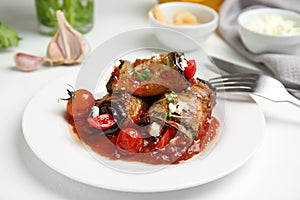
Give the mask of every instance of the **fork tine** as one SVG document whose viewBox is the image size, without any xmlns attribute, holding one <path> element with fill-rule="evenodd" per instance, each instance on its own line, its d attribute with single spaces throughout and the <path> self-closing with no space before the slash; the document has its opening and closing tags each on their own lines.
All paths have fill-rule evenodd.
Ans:
<svg viewBox="0 0 300 200">
<path fill-rule="evenodd" d="M 260 75 L 261 74 L 247 73 L 240 73 L 236 74 L 232 74 L 224 75 L 217 77 L 211 79 L 215 79 L 215 78 L 217 79 L 221 77 L 225 78 L 229 78 L 242 77 L 246 77 L 251 78 L 249 77 L 255 78 L 257 79 Z"/>
<path fill-rule="evenodd" d="M 211 82 L 209 81 L 211 85 L 216 86 L 214 87 L 220 86 L 218 87 L 235 86 L 251 86 L 255 85 L 255 80 L 241 79 L 243 80 L 231 80 L 219 81 Z"/>
<path fill-rule="evenodd" d="M 208 80 L 211 86 L 215 88 L 217 92 L 248 92 L 260 97 L 267 99 L 274 102 L 287 102 L 293 105 L 300 107 L 300 100 L 290 94 L 286 89 L 283 84 L 276 79 L 265 75 L 259 74 L 243 73 L 245 74 L 235 74 L 229 75 L 213 78 Z"/>
<path fill-rule="evenodd" d="M 244 76 L 226 75 L 228 76 L 223 76 L 217 77 L 210 79 L 209 80 L 210 83 L 218 83 L 231 82 L 235 81 L 236 82 L 245 82 L 243 81 L 253 82 L 257 79 L 256 77 Z"/>
<path fill-rule="evenodd" d="M 225 87 L 223 88 L 232 87 L 253 87 L 256 85 L 252 82 L 249 82 L 246 81 L 242 82 L 231 82 L 215 83 L 211 84 L 212 86 L 216 88 L 220 88 Z"/>
<path fill-rule="evenodd" d="M 251 74 L 231 74 L 233 75 L 228 75 L 224 76 L 216 77 L 209 80 L 210 84 L 216 89 L 216 91 L 238 92 L 253 92 L 253 88 L 255 88 L 256 83 L 258 76 Z"/>
<path fill-rule="evenodd" d="M 216 90 L 217 91 L 226 91 L 230 92 L 239 91 L 248 92 L 252 92 L 255 84 L 252 82 L 227 82 L 223 83 L 222 82 L 218 83 L 215 83 L 211 84 Z"/>
<path fill-rule="evenodd" d="M 216 91 L 219 92 L 225 92 L 223 91 L 230 92 L 253 92 L 253 91 L 252 87 L 243 86 L 239 86 L 235 85 L 233 86 L 219 87 L 215 87 Z"/>
</svg>

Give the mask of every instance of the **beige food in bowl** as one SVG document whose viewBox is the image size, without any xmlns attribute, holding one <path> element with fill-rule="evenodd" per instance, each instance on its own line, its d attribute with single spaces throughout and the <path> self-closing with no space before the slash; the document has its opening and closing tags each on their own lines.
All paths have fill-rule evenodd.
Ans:
<svg viewBox="0 0 300 200">
<path fill-rule="evenodd" d="M 158 6 L 156 5 L 155 5 L 152 10 L 155 19 L 162 23 L 177 25 L 194 25 L 199 24 L 195 15 L 190 12 L 186 10 L 177 11 L 173 16 L 173 21 L 171 22 L 169 22 L 160 10 Z"/>
</svg>

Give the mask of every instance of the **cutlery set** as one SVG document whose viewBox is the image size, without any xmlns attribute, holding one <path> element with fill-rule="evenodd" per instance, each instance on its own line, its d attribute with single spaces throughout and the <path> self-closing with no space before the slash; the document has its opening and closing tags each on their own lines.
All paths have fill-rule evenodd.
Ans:
<svg viewBox="0 0 300 200">
<path fill-rule="evenodd" d="M 296 92 L 300 92 L 300 85 L 298 84 L 286 81 L 280 81 L 275 78 L 268 75 L 264 75 L 257 71 L 250 69 L 219 59 L 220 58 L 211 57 L 213 61 L 219 69 L 230 74 L 228 75 L 224 75 L 210 79 L 209 81 L 214 88 L 219 92 L 225 91 L 228 92 L 247 92 L 264 98 L 274 102 L 287 102 L 300 108 L 300 100 L 290 93 Z"/>
</svg>

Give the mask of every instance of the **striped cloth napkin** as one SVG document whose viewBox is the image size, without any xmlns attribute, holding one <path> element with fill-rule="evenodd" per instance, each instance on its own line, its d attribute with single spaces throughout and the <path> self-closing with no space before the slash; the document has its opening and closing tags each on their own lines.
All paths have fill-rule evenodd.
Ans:
<svg viewBox="0 0 300 200">
<path fill-rule="evenodd" d="M 281 1 L 263 0 L 225 0 L 219 12 L 220 18 L 219 27 L 219 31 L 224 40 L 238 52 L 253 62 L 262 64 L 270 70 L 278 78 L 293 82 L 300 84 L 300 45 L 293 55 L 273 53 L 255 54 L 252 53 L 245 48 L 240 39 L 238 32 L 238 26 L 237 21 L 238 15 L 246 9 L 250 9 L 260 7 L 266 7 L 286 9 L 300 13 L 300 5 L 299 0 L 285 0 Z"/>
</svg>

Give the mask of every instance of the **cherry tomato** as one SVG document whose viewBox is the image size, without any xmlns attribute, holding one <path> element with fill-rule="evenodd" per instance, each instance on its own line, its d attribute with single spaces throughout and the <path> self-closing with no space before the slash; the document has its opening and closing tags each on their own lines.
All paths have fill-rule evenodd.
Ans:
<svg viewBox="0 0 300 200">
<path fill-rule="evenodd" d="M 61 100 L 68 100 L 68 102 L 66 108 L 68 114 L 75 119 L 77 119 L 82 118 L 87 116 L 89 112 L 91 107 L 95 105 L 95 99 L 92 93 L 84 89 L 79 89 L 75 91 L 73 91 L 67 90 L 70 98 L 64 99 Z"/>
<path fill-rule="evenodd" d="M 138 152 L 142 145 L 142 138 L 140 132 L 133 128 L 125 128 L 120 131 L 116 142 L 117 147 L 126 152 L 134 153 Z"/>
<path fill-rule="evenodd" d="M 94 117 L 96 118 L 89 117 L 87 120 L 88 122 L 91 126 L 100 130 L 105 130 L 113 126 L 116 122 L 113 116 L 109 114 L 101 114 L 101 115 Z"/>
<path fill-rule="evenodd" d="M 156 149 L 160 149 L 166 146 L 170 141 L 170 140 L 176 136 L 177 132 L 176 130 L 169 128 L 167 128 L 163 135 L 160 139 L 158 143 L 157 143 L 155 147 Z"/>
<path fill-rule="evenodd" d="M 196 72 L 196 64 L 195 60 L 188 60 L 187 63 L 188 66 L 185 68 L 184 73 L 185 76 L 187 80 L 191 80 L 195 74 Z"/>
</svg>

